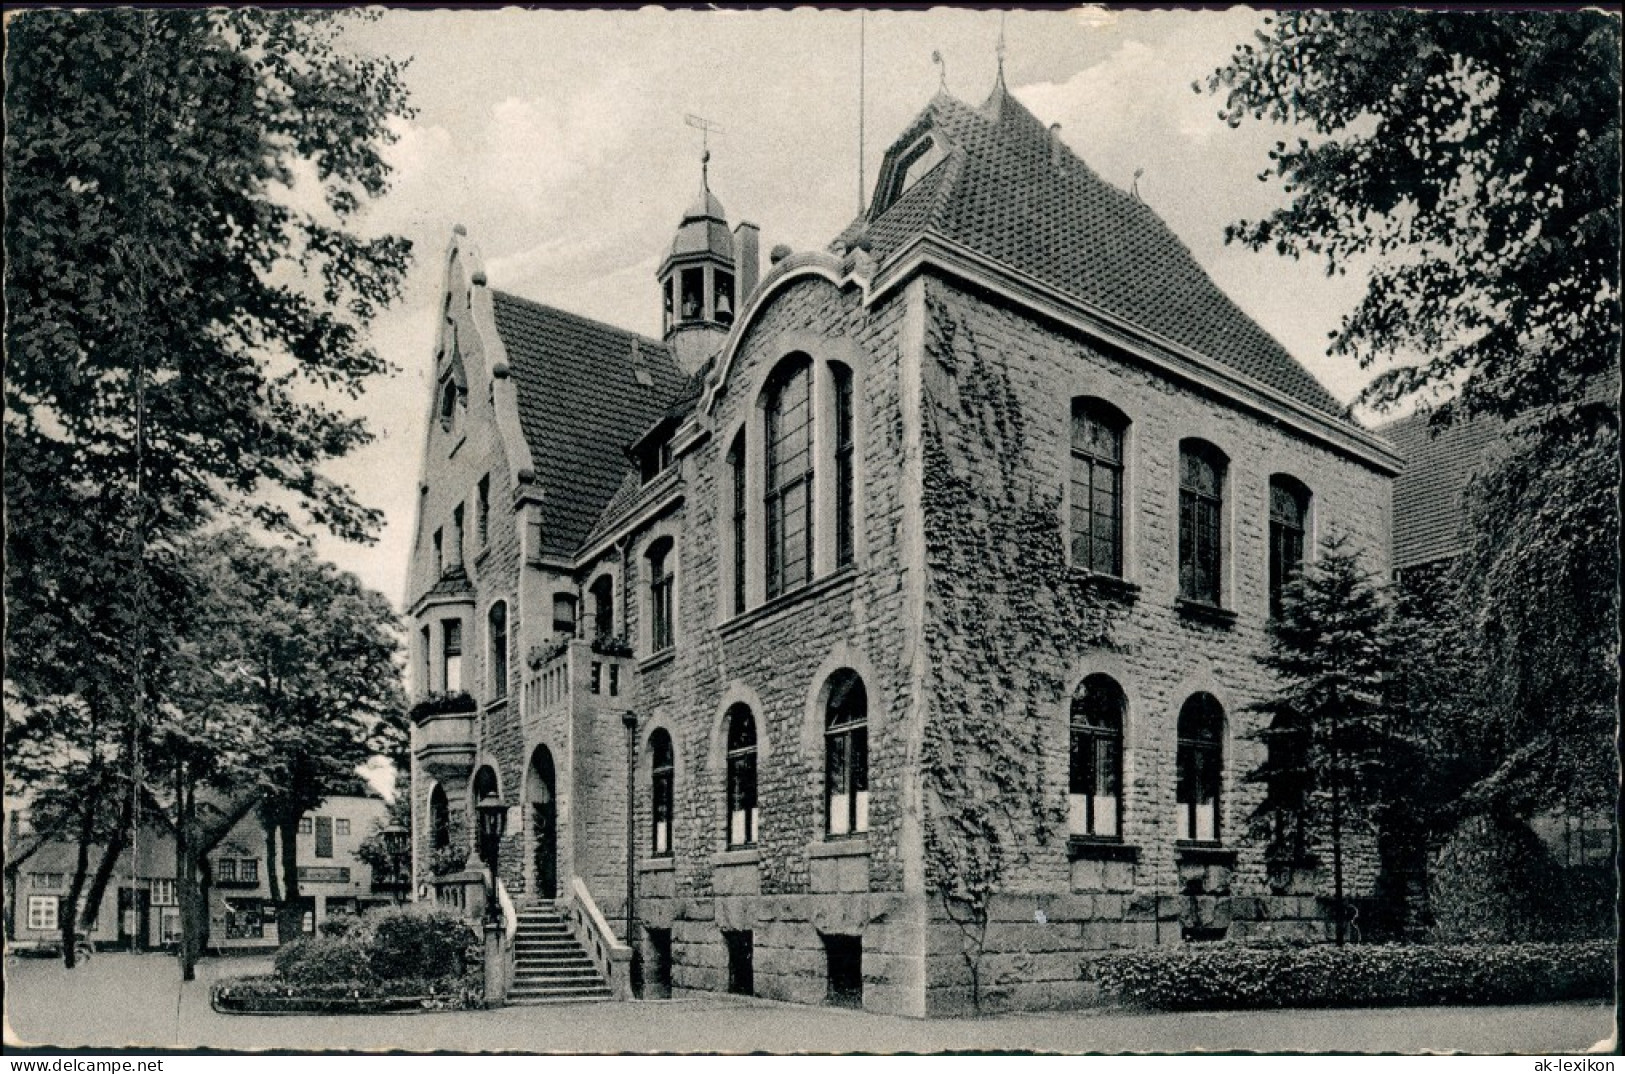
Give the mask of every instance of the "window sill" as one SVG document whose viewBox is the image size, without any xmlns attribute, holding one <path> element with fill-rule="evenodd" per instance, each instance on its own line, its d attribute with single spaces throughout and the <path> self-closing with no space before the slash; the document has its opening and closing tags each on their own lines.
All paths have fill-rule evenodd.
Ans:
<svg viewBox="0 0 1625 1074">
<path fill-rule="evenodd" d="M 1072 567 L 1072 577 L 1088 591 L 1099 595 L 1104 598 L 1124 604 L 1133 604 L 1138 600 L 1141 590 L 1140 586 L 1119 577 L 1098 573 L 1079 567 Z"/>
<path fill-rule="evenodd" d="M 807 843 L 807 852 L 810 859 L 821 859 L 851 857 L 866 857 L 871 853 L 867 832 L 853 836 L 832 836 Z"/>
<path fill-rule="evenodd" d="M 1178 842 L 1176 846 L 1176 860 L 1182 864 L 1215 865 L 1234 868 L 1237 858 L 1237 851 L 1232 848 L 1227 848 L 1217 843 Z"/>
<path fill-rule="evenodd" d="M 483 712 L 488 715 L 498 713 L 506 709 L 508 704 L 509 699 L 507 695 L 488 701 L 483 707 Z"/>
<path fill-rule="evenodd" d="M 784 609 L 849 586 L 853 583 L 857 575 L 857 568 L 852 565 L 846 565 L 832 573 L 739 614 L 719 627 L 719 634 L 725 637 L 771 617 Z"/>
<path fill-rule="evenodd" d="M 653 856 L 640 861 L 637 868 L 640 873 L 658 873 L 673 872 L 675 868 L 675 859 L 670 853 L 657 856 Z"/>
<path fill-rule="evenodd" d="M 1069 860 L 1074 861 L 1083 860 L 1137 862 L 1140 855 L 1140 847 L 1124 843 L 1118 840 L 1073 835 L 1069 837 L 1068 852 Z"/>
<path fill-rule="evenodd" d="M 637 668 L 640 673 L 652 671 L 664 666 L 672 661 L 675 655 L 675 645 L 638 662 Z M 623 691 L 626 684 L 622 683 Z"/>
<path fill-rule="evenodd" d="M 711 858 L 711 865 L 715 868 L 742 867 L 754 867 L 758 865 L 760 860 L 759 850 L 755 845 L 730 849 L 713 854 Z"/>
<path fill-rule="evenodd" d="M 1182 617 L 1229 629 L 1238 618 L 1235 611 L 1181 597 L 1176 599 L 1175 606 Z"/>
</svg>

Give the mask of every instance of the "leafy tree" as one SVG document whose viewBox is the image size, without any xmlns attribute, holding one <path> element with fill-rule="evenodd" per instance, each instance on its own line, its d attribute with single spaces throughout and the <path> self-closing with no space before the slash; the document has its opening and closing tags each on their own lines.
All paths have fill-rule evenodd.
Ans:
<svg viewBox="0 0 1625 1074">
<path fill-rule="evenodd" d="M 227 550 L 245 599 L 234 622 L 243 650 L 241 699 L 256 728 L 254 774 L 262 795 L 260 817 L 278 833 L 281 855 L 279 938 L 287 942 L 299 934 L 297 832 L 299 819 L 331 795 L 355 790 L 358 767 L 375 755 L 397 755 L 405 742 L 404 699 L 400 683 L 398 623 L 385 598 L 363 587 L 355 576 L 319 560 L 310 551 L 260 547 L 238 537 Z"/>
<path fill-rule="evenodd" d="M 77 810 L 81 854 L 69 890 L 78 897 L 89 865 L 89 844 L 150 755 L 163 701 L 151 670 L 167 666 L 176 543 L 221 510 L 241 510 L 272 529 L 291 530 L 303 516 L 346 537 L 366 538 L 379 517 L 319 471 L 323 463 L 367 441 L 365 426 L 330 405 L 388 367 L 365 343 L 361 328 L 398 293 L 410 251 L 404 239 L 359 234 L 356 214 L 388 185 L 382 154 L 392 117 L 409 115 L 398 62 L 350 56 L 342 47 L 340 18 L 320 13 L 253 10 L 27 11 L 7 23 L 5 472 L 7 640 L 8 738 L 53 743 L 80 763 L 59 770 L 64 801 Z M 72 899 L 62 925 L 67 939 L 76 925 Z M 117 853 L 109 842 L 97 878 Z"/>
<path fill-rule="evenodd" d="M 1385 681 L 1391 670 L 1389 612 L 1382 589 L 1345 533 L 1335 533 L 1323 541 L 1320 556 L 1288 585 L 1280 614 L 1269 623 L 1270 646 L 1262 662 L 1277 676 L 1278 688 L 1255 708 L 1271 716 L 1268 758 L 1250 777 L 1270 787 L 1256 820 L 1269 822 L 1277 837 L 1327 826 L 1332 858 L 1337 943 L 1344 942 L 1344 833 L 1349 820 L 1374 819 L 1386 799 L 1384 774 L 1397 751 L 1385 694 Z"/>
<path fill-rule="evenodd" d="M 1402 359 L 1375 379 L 1363 399 L 1380 407 L 1423 393 L 1442 397 L 1438 420 L 1487 412 L 1511 419 L 1530 409 L 1582 400 L 1588 384 L 1616 367 L 1619 344 L 1620 24 L 1605 12 L 1304 11 L 1282 12 L 1208 79 L 1208 91 L 1226 95 L 1221 117 L 1234 126 L 1250 118 L 1307 127 L 1316 137 L 1278 143 L 1265 176 L 1283 180 L 1292 200 L 1261 220 L 1237 222 L 1226 238 L 1291 255 L 1324 257 L 1329 272 L 1374 260 L 1367 293 L 1334 334 L 1332 352 L 1372 363 Z"/>
<path fill-rule="evenodd" d="M 1264 219 L 1234 223 L 1226 237 L 1252 247 L 1323 259 L 1329 272 L 1371 269 L 1366 294 L 1333 335 L 1331 352 L 1383 367 L 1361 398 L 1378 409 L 1411 401 L 1430 408 L 1435 432 L 1460 418 L 1488 414 L 1517 425 L 1511 451 L 1484 472 L 1468 505 L 1467 549 L 1454 566 L 1406 597 L 1405 650 L 1400 669 L 1408 729 L 1427 754 L 1410 799 L 1414 814 L 1437 828 L 1482 808 L 1527 815 L 1561 797 L 1592 804 L 1614 798 L 1613 708 L 1617 682 L 1618 360 L 1620 341 L 1620 22 L 1605 12 L 1372 11 L 1283 11 L 1207 80 L 1208 91 L 1225 94 L 1220 116 L 1234 126 L 1251 119 L 1294 125 L 1309 136 L 1277 144 L 1263 178 L 1284 180 L 1289 200 Z"/>
</svg>

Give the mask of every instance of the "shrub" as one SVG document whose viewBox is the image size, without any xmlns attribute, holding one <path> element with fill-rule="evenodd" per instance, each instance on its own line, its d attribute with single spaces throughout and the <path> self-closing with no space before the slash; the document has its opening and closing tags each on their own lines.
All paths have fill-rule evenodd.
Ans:
<svg viewBox="0 0 1625 1074">
<path fill-rule="evenodd" d="M 367 948 L 368 962 L 372 975 L 380 979 L 419 977 L 442 978 L 462 975 L 466 967 L 465 952 L 473 938 L 472 931 L 462 919 L 445 911 L 436 909 L 391 911 L 376 916 L 371 922 L 371 936 Z"/>
<path fill-rule="evenodd" d="M 319 934 L 324 937 L 340 938 L 352 935 L 362 928 L 362 923 L 358 917 L 343 915 L 330 917 L 322 923 L 319 929 Z"/>
<path fill-rule="evenodd" d="M 1094 961 L 1092 971 L 1106 992 L 1134 1004 L 1173 1010 L 1292 1007 L 1318 1007 L 1528 1003 L 1612 996 L 1615 947 L 1608 941 L 1563 944 L 1453 945 L 1368 945 L 1261 948 L 1225 944 L 1126 952 L 1104 956 Z"/>
<path fill-rule="evenodd" d="M 320 985 L 349 981 L 369 976 L 368 956 L 361 942 L 362 934 L 358 931 L 342 937 L 323 936 L 301 939 L 285 946 L 278 951 L 274 961 L 276 977 L 291 984 L 303 985 Z"/>
</svg>

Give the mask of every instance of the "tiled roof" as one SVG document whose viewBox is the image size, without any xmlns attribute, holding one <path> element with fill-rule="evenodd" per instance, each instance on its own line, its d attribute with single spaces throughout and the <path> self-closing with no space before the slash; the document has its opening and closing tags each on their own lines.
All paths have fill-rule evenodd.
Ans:
<svg viewBox="0 0 1625 1074">
<path fill-rule="evenodd" d="M 1201 354 L 1320 411 L 1346 419 L 1346 409 L 1274 339 L 1218 289 L 1178 237 L 1139 199 L 1106 182 L 1063 145 L 1057 152 L 1046 127 L 1007 92 L 1001 82 L 980 110 L 940 92 L 887 154 L 891 161 L 928 129 L 939 133 L 949 147 L 946 158 L 893 202 L 842 235 L 847 240 L 866 230 L 873 256 L 880 262 L 924 231 L 958 242 L 1063 292 Z"/>
<path fill-rule="evenodd" d="M 660 417 L 685 380 L 665 345 L 611 326 L 498 291 L 492 291 L 495 321 L 510 361 L 516 386 L 520 421 L 539 479 L 543 482 L 542 553 L 565 558 L 573 556 L 615 492 L 627 467 L 625 448 Z M 645 370 L 648 384 L 641 383 L 636 370 Z"/>
<path fill-rule="evenodd" d="M 1489 446 L 1501 438 L 1507 426 L 1500 419 L 1487 416 L 1455 422 L 1433 434 L 1429 427 L 1429 414 L 1417 413 L 1376 429 L 1378 435 L 1388 440 L 1406 460 L 1393 485 L 1393 567 L 1400 570 L 1457 555 L 1461 550 L 1461 530 L 1464 519 L 1462 496 Z"/>
</svg>

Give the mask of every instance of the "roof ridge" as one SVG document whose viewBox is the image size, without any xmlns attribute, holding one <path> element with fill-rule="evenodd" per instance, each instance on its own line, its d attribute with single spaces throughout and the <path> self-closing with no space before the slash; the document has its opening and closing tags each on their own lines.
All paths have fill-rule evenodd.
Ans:
<svg viewBox="0 0 1625 1074">
<path fill-rule="evenodd" d="M 624 336 L 635 338 L 641 343 L 669 352 L 669 347 L 665 342 L 639 332 L 552 305 L 514 293 L 491 287 L 493 296 L 528 306 L 587 325 L 612 331 Z"/>
</svg>

